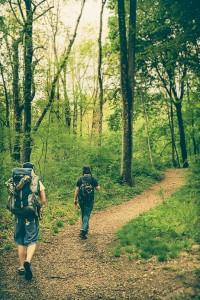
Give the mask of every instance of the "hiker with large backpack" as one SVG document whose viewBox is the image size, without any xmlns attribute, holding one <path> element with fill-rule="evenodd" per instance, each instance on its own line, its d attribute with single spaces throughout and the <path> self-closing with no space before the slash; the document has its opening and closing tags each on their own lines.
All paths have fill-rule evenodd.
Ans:
<svg viewBox="0 0 200 300">
<path fill-rule="evenodd" d="M 76 183 L 76 187 L 74 195 L 74 203 L 76 206 L 79 204 L 81 210 L 82 220 L 82 224 L 80 232 L 80 237 L 83 239 L 87 239 L 87 236 L 89 228 L 89 223 L 90 215 L 92 211 L 94 203 L 94 189 L 95 189 L 100 192 L 100 187 L 98 183 L 97 179 L 92 176 L 91 170 L 89 165 L 85 165 L 82 170 L 82 174 L 83 176 L 78 179 Z"/>
<path fill-rule="evenodd" d="M 12 172 L 12 176 L 6 183 L 8 190 L 8 199 L 7 208 L 14 216 L 14 240 L 18 246 L 18 254 L 20 263 L 20 267 L 18 269 L 18 275 L 25 275 L 26 280 L 31 280 L 32 278 L 31 262 L 35 252 L 38 239 L 39 227 L 40 211 L 46 200 L 45 192 L 45 188 L 34 171 L 34 167 L 32 163 L 28 162 L 24 163 L 22 168 L 14 168 Z"/>
</svg>

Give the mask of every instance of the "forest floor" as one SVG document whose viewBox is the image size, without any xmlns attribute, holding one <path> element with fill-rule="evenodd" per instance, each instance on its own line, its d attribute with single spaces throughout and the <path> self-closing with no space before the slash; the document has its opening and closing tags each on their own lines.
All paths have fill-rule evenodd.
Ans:
<svg viewBox="0 0 200 300">
<path fill-rule="evenodd" d="M 33 277 L 32 281 L 26 281 L 24 277 L 18 276 L 16 272 L 18 265 L 17 251 L 3 251 L 1 258 L 0 281 L 0 299 L 7 300 L 15 299 L 20 300 L 36 299 L 41 300 L 95 300 L 99 299 L 106 300 L 135 300 L 180 299 L 184 300 L 191 299 L 200 299 L 198 278 L 194 271 L 199 265 L 199 254 L 194 246 L 193 251 L 181 253 L 180 257 L 166 262 L 157 262 L 155 258 L 146 261 L 134 260 L 130 261 L 125 254 L 118 258 L 111 256 L 109 249 L 115 245 L 115 232 L 122 226 L 135 217 L 162 202 L 161 198 L 157 195 L 161 187 L 166 197 L 168 197 L 184 184 L 184 174 L 186 170 L 178 169 L 166 171 L 164 179 L 140 195 L 118 206 L 114 206 L 102 211 L 92 212 L 90 223 L 90 230 L 87 240 L 81 241 L 79 237 L 80 219 L 76 225 L 66 226 L 64 230 L 54 236 L 50 236 L 46 242 L 40 242 L 32 264 Z"/>
</svg>

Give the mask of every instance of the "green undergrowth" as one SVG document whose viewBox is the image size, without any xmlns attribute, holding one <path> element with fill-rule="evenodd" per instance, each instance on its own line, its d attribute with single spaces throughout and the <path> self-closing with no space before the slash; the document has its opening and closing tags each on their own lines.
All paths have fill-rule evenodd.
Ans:
<svg viewBox="0 0 200 300">
<path fill-rule="evenodd" d="M 200 189 L 200 171 L 199 173 L 200 167 L 197 165 L 189 171 L 188 181 L 187 185 L 182 188 L 172 195 L 170 199 L 165 199 L 164 203 L 132 220 L 117 232 L 117 246 L 112 250 L 113 256 L 118 257 L 123 254 L 127 254 L 129 259 L 149 259 L 152 257 L 156 257 L 158 261 L 163 262 L 170 258 L 177 258 L 182 250 L 189 250 L 192 244 L 198 244 L 200 241 L 200 223 L 199 217 L 200 207 L 199 203 Z"/>
<path fill-rule="evenodd" d="M 161 162 L 159 167 L 153 167 L 148 161 L 147 157 L 135 155 L 133 169 L 133 176 L 135 183 L 133 187 L 129 187 L 121 183 L 120 176 L 121 148 L 121 137 L 113 134 L 104 140 L 103 139 L 101 148 L 97 147 L 96 144 L 90 143 L 84 139 L 78 140 L 73 136 L 67 136 L 67 144 L 66 141 L 66 135 L 61 132 L 51 136 L 51 143 L 48 148 L 48 152 L 44 154 L 44 149 L 39 140 L 34 145 L 31 160 L 34 164 L 36 174 L 40 176 L 41 180 L 45 186 L 45 190 L 47 198 L 43 212 L 43 216 L 40 222 L 40 240 L 45 241 L 52 235 L 54 235 L 63 230 L 66 225 L 74 225 L 80 216 L 80 209 L 76 209 L 73 203 L 73 199 L 76 181 L 82 174 L 82 166 L 87 163 L 91 165 L 93 176 L 97 178 L 101 188 L 100 192 L 95 191 L 95 201 L 94 210 L 102 210 L 110 206 L 119 204 L 132 198 L 151 186 L 163 177 L 162 171 L 163 167 Z M 3 184 L 11 175 L 11 171 L 14 167 L 19 166 L 5 157 L 1 177 L 0 214 L 0 224 L 1 234 L 0 238 L 1 242 L 0 249 L 7 248 L 11 246 L 5 246 L 13 243 L 13 218 L 5 208 L 7 200 L 7 192 L 6 188 Z M 41 135 L 41 141 L 43 141 L 44 135 Z"/>
</svg>

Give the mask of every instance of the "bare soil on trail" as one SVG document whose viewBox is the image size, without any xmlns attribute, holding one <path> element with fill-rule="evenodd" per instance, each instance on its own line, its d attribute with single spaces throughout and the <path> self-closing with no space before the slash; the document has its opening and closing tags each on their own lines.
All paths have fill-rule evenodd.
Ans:
<svg viewBox="0 0 200 300">
<path fill-rule="evenodd" d="M 90 232 L 86 241 L 81 241 L 78 236 L 80 225 L 80 220 L 76 225 L 70 226 L 66 226 L 64 230 L 55 236 L 49 237 L 48 241 L 44 243 L 40 242 L 32 264 L 33 277 L 32 281 L 27 282 L 24 277 L 18 276 L 16 272 L 18 265 L 17 251 L 4 251 L 1 257 L 0 282 L 0 299 L 5 300 L 26 300 L 30 299 L 47 300 L 95 300 L 99 299 L 106 300 L 145 300 L 196 299 L 200 299 L 198 280 L 197 275 L 194 270 L 199 267 L 199 258 L 198 247 L 194 248 L 192 252 L 183 252 L 179 258 L 162 263 L 157 262 L 154 258 L 145 262 L 141 261 L 129 261 L 125 254 L 119 258 L 115 258 L 110 255 L 109 249 L 114 243 L 115 232 L 122 226 L 132 219 L 162 202 L 162 199 L 157 195 L 160 188 L 164 193 L 165 197 L 168 197 L 184 184 L 184 179 L 183 174 L 188 171 L 182 169 L 167 171 L 163 180 L 137 197 L 118 206 L 114 206 L 103 211 L 92 213 L 90 223 Z"/>
</svg>

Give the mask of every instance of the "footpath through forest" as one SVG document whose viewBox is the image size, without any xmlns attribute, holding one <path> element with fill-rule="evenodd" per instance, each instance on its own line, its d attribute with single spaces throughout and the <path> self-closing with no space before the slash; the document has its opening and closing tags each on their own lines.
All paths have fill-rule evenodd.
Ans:
<svg viewBox="0 0 200 300">
<path fill-rule="evenodd" d="M 61 232 L 55 236 L 49 237 L 49 240 L 44 243 L 40 242 L 32 264 L 33 278 L 31 282 L 27 282 L 24 278 L 17 275 L 16 272 L 18 265 L 17 251 L 4 252 L 1 258 L 0 281 L 0 299 L 5 300 L 26 300 L 31 299 L 44 300 L 95 300 L 99 299 L 106 300 L 146 300 L 195 299 L 199 299 L 197 287 L 198 287 L 197 276 L 194 272 L 194 268 L 199 268 L 198 263 L 198 256 L 195 251 L 190 253 L 184 252 L 179 258 L 160 263 L 153 259 L 144 262 L 140 261 L 129 261 L 126 255 L 116 258 L 112 257 L 109 252 L 109 248 L 113 246 L 115 233 L 119 228 L 135 217 L 159 204 L 163 200 L 157 195 L 160 188 L 164 193 L 165 197 L 168 197 L 180 187 L 184 184 L 184 174 L 186 170 L 180 169 L 166 171 L 164 179 L 140 195 L 118 206 L 109 208 L 104 211 L 96 212 L 92 214 L 90 224 L 90 232 L 86 241 L 81 241 L 78 236 L 80 225 L 80 220 L 76 225 L 68 226 Z"/>
</svg>

